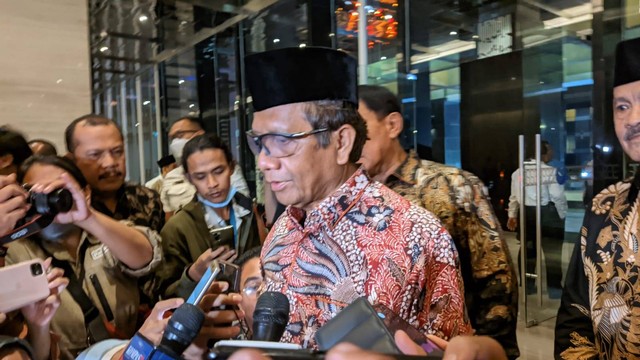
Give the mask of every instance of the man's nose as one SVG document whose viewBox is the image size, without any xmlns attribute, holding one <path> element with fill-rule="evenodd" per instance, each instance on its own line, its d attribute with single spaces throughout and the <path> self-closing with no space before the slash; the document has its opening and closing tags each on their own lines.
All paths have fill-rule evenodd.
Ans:
<svg viewBox="0 0 640 360">
<path fill-rule="evenodd" d="M 212 176 L 211 174 L 207 176 L 207 186 L 210 188 L 214 188 L 218 186 L 218 183 L 216 179 L 213 175 Z"/>
<path fill-rule="evenodd" d="M 111 154 L 113 153 L 106 151 L 102 157 L 101 162 L 102 167 L 107 168 L 111 167 L 116 166 L 117 162 L 115 157 Z"/>
<path fill-rule="evenodd" d="M 263 172 L 267 170 L 272 170 L 278 168 L 279 164 L 279 159 L 271 156 L 267 155 L 266 151 L 263 147 L 258 155 L 258 168 Z"/>
</svg>

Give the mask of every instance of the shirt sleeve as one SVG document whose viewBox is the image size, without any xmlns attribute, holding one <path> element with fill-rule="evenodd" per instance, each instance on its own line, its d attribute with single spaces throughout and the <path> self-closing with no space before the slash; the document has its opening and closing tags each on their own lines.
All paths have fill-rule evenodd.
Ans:
<svg viewBox="0 0 640 360">
<path fill-rule="evenodd" d="M 548 185 L 550 199 L 554 204 L 557 210 L 558 214 L 561 219 L 564 219 L 566 216 L 568 206 L 563 185 L 561 185 L 556 181 L 554 181 Z M 554 169 L 554 172 L 557 172 L 557 169 Z M 554 180 L 557 178 L 554 175 Z"/>
<path fill-rule="evenodd" d="M 576 244 L 567 272 L 561 303 L 557 317 L 554 344 L 554 354 L 556 359 L 598 359 L 598 352 L 594 343 L 595 337 L 590 312 L 588 289 L 589 281 L 586 276 L 583 258 L 583 252 L 586 247 L 587 229 L 583 225 L 580 244 Z M 585 217 L 585 226 L 589 221 L 589 212 Z"/>
<path fill-rule="evenodd" d="M 152 273 L 162 261 L 161 239 L 159 234 L 155 231 L 148 227 L 138 226 L 132 225 L 132 223 L 127 221 L 122 221 L 129 226 L 131 226 L 144 235 L 149 241 L 152 247 L 152 259 L 145 267 L 133 270 L 114 257 L 111 251 L 107 251 L 103 250 L 105 260 L 109 266 L 116 266 L 125 274 L 138 278 Z M 106 245 L 101 245 L 106 249 Z"/>
<path fill-rule="evenodd" d="M 511 182 L 511 191 L 509 199 L 508 214 L 508 218 L 518 218 L 519 205 L 519 199 L 521 198 L 520 194 L 520 190 L 518 178 L 520 175 L 520 171 L 516 170 L 512 175 Z"/>
<path fill-rule="evenodd" d="M 192 263 L 188 257 L 190 253 L 186 245 L 187 240 L 174 224 L 175 220 L 171 219 L 161 233 L 163 241 L 162 245 L 165 258 L 162 267 L 158 270 L 157 275 L 158 279 L 157 283 L 159 287 L 158 293 L 165 298 L 175 297 L 181 282 L 181 278 L 186 268 Z"/>
<path fill-rule="evenodd" d="M 466 291 L 466 298 L 476 335 L 488 335 L 498 341 L 503 347 L 511 359 L 520 356 L 516 336 L 518 299 L 517 282 L 512 261 L 497 218 L 489 201 L 483 183 L 477 177 L 467 178 L 469 192 L 464 202 L 470 205 L 466 215 L 462 213 L 459 217 L 467 220 L 457 222 L 464 236 L 468 240 L 466 249 L 458 249 L 462 264 L 471 267 L 470 271 L 463 271 Z"/>
<path fill-rule="evenodd" d="M 246 196 L 250 196 L 250 191 L 246 181 L 244 177 L 243 176 L 241 167 L 240 167 L 237 163 L 231 176 L 231 183 L 237 190 L 239 192 L 245 195 Z"/>
<path fill-rule="evenodd" d="M 432 334 L 447 340 L 458 335 L 471 334 L 472 329 L 466 312 L 463 283 L 459 268 L 459 257 L 449 233 L 442 227 L 428 243 L 425 271 L 426 278 L 424 291 L 425 295 L 421 313 L 419 317 L 422 321 L 420 327 L 425 333 Z"/>
</svg>

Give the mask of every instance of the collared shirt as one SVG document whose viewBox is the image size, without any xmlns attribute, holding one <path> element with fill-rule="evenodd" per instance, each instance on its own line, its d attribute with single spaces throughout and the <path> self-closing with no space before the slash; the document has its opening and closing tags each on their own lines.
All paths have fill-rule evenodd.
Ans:
<svg viewBox="0 0 640 360">
<path fill-rule="evenodd" d="M 541 206 L 547 206 L 549 202 L 553 202 L 556 208 L 558 215 L 561 219 L 565 219 L 568 207 L 563 186 L 558 183 L 557 174 L 557 170 L 549 165 L 542 163 L 541 166 L 540 202 Z M 524 163 L 525 170 L 524 173 L 525 192 L 524 201 L 524 206 L 536 206 L 536 187 L 537 183 L 536 164 L 536 160 L 529 160 Z M 511 193 L 509 200 L 509 208 L 508 213 L 510 218 L 518 218 L 518 211 L 519 207 L 523 202 L 520 192 L 520 188 L 519 181 L 522 174 L 519 168 L 512 174 Z"/>
<path fill-rule="evenodd" d="M 640 224 L 638 220 L 640 180 L 640 174 L 634 179 L 630 179 L 611 185 L 593 198 L 591 210 L 586 212 L 581 232 L 580 243 L 576 245 L 567 273 L 561 304 L 557 319 L 555 337 L 555 354 L 558 359 L 635 359 L 640 357 L 640 261 L 638 233 Z"/>
<path fill-rule="evenodd" d="M 380 183 L 372 182 L 361 168 L 332 194 L 320 202 L 316 208 L 306 213 L 301 209 L 290 206 L 277 221 L 265 242 L 261 258 L 266 280 L 266 291 L 276 291 L 286 294 L 290 302 L 290 319 L 281 341 L 300 344 L 304 347 L 315 347 L 315 331 L 358 297 L 364 296 L 373 304 L 381 303 L 426 334 L 433 334 L 447 339 L 456 335 L 470 333 L 471 329 L 465 310 L 462 281 L 459 270 L 458 255 L 449 235 L 437 218 L 427 211 L 412 204 Z"/>
<path fill-rule="evenodd" d="M 84 262 L 81 264 L 74 260 L 62 244 L 47 242 L 34 238 L 22 239 L 10 244 L 6 260 L 9 265 L 36 258 L 45 259 L 50 256 L 69 263 L 77 276 L 83 273 L 82 283 L 84 290 L 105 320 L 107 311 L 103 309 L 99 294 L 92 282 L 92 276 L 99 282 L 106 300 L 114 317 L 112 323 L 123 335 L 130 337 L 135 333 L 140 299 L 137 278 L 151 273 L 161 262 L 162 254 L 159 235 L 148 228 L 135 226 L 136 230 L 141 231 L 150 242 L 153 250 L 153 257 L 150 263 L 144 268 L 133 270 L 115 258 L 109 248 L 94 237 L 83 232 L 77 251 L 85 247 Z M 88 335 L 85 325 L 83 311 L 68 290 L 60 294 L 61 303 L 51 323 L 51 330 L 61 336 L 60 345 L 62 359 L 74 359 L 78 352 L 88 347 L 87 339 Z M 82 258 L 78 252 L 74 259 Z"/>
<path fill-rule="evenodd" d="M 138 226 L 148 227 L 158 232 L 161 230 L 165 222 L 165 216 L 162 208 L 162 204 L 158 193 L 150 189 L 140 185 L 130 183 L 126 183 L 117 191 L 117 202 L 115 211 L 113 212 L 101 201 L 94 195 L 92 197 L 91 204 L 94 209 L 116 220 L 127 220 L 132 222 Z"/>
<path fill-rule="evenodd" d="M 162 186 L 161 199 L 165 212 L 175 212 L 190 202 L 196 194 L 196 188 L 186 179 L 184 169 L 181 165 L 166 174 Z M 237 163 L 231 176 L 231 184 L 241 193 L 250 197 L 250 192 L 247 184 L 242 174 L 242 170 Z"/>
<path fill-rule="evenodd" d="M 439 218 L 452 237 L 460 256 L 462 274 L 464 282 L 466 303 L 472 326 L 478 335 L 488 335 L 499 341 L 511 359 L 519 356 L 516 334 L 518 302 L 517 282 L 512 261 L 499 224 L 492 207 L 483 183 L 479 178 L 468 172 L 438 163 L 419 159 L 416 153 L 411 151 L 406 159 L 386 181 L 387 186 L 415 204 L 430 211 Z"/>
</svg>

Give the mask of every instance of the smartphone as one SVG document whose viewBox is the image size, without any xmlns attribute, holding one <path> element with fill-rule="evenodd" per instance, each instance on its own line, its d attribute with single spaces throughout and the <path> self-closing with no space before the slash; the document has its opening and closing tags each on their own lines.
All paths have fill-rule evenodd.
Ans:
<svg viewBox="0 0 640 360">
<path fill-rule="evenodd" d="M 240 281 L 240 275 L 239 266 L 229 262 L 223 261 L 218 261 L 220 268 L 220 273 L 217 280 L 227 282 L 229 285 L 228 292 L 239 293 Z"/>
<path fill-rule="evenodd" d="M 202 277 L 190 295 L 186 302 L 193 305 L 198 305 L 211 286 L 213 282 L 217 279 L 221 271 L 221 269 L 217 260 L 213 260 L 207 269 Z"/>
<path fill-rule="evenodd" d="M 41 259 L 33 259 L 9 266 L 0 269 L 0 301 L 0 312 L 6 313 L 20 308 L 31 303 L 44 299 L 51 293 L 48 287 L 47 276 Z"/>
<path fill-rule="evenodd" d="M 426 351 L 428 355 L 437 356 L 443 356 L 444 354 L 442 350 L 436 345 L 432 341 L 428 340 L 424 334 L 398 315 L 382 304 L 377 304 L 373 306 L 379 318 L 381 318 L 386 327 L 391 334 L 395 334 L 396 331 L 401 330 L 405 331 L 409 337 Z"/>
<path fill-rule="evenodd" d="M 234 230 L 233 226 L 227 226 L 220 228 L 210 229 L 210 236 L 211 234 L 210 243 L 210 248 L 214 250 L 222 246 L 226 246 L 230 250 L 235 249 Z"/>
</svg>

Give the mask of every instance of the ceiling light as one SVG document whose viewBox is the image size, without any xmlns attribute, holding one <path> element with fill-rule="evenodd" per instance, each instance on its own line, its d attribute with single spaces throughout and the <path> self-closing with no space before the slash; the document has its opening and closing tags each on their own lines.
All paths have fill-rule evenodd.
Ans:
<svg viewBox="0 0 640 360">
<path fill-rule="evenodd" d="M 60 78 L 60 79 L 57 80 L 56 83 L 59 84 L 64 80 Z"/>
<path fill-rule="evenodd" d="M 100 50 L 99 48 L 100 52 L 105 52 L 109 50 L 110 49 L 106 46 L 101 47 Z"/>
<path fill-rule="evenodd" d="M 273 43 L 279 43 L 280 41 L 280 39 L 276 38 L 274 40 L 273 38 Z"/>
<path fill-rule="evenodd" d="M 145 22 L 149 19 L 148 18 L 146 15 L 143 15 L 139 16 L 138 20 L 141 22 Z"/>
<path fill-rule="evenodd" d="M 385 56 L 383 56 L 379 59 L 381 60 L 385 60 L 388 58 Z"/>
<path fill-rule="evenodd" d="M 306 46 L 306 44 L 304 43 L 302 43 L 298 46 L 301 48 L 307 47 Z"/>
<path fill-rule="evenodd" d="M 182 84 L 186 81 L 184 80 L 182 80 L 182 79 L 178 81 L 178 84 Z"/>
<path fill-rule="evenodd" d="M 145 102 L 144 100 L 143 105 L 148 105 L 152 102 L 148 100 L 146 101 Z"/>
<path fill-rule="evenodd" d="M 189 108 L 194 108 L 195 106 L 195 104 L 191 104 L 190 103 Z"/>
<path fill-rule="evenodd" d="M 451 31 L 449 34 L 449 35 L 454 36 L 458 34 L 457 31 Z"/>
</svg>

